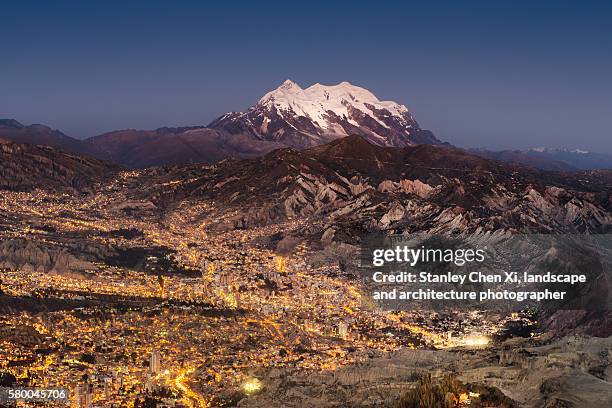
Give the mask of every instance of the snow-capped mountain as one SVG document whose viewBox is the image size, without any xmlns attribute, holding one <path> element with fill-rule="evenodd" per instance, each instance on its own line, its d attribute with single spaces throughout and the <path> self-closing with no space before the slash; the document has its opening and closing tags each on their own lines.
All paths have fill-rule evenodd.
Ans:
<svg viewBox="0 0 612 408">
<path fill-rule="evenodd" d="M 527 149 L 528 152 L 539 153 L 544 153 L 555 154 L 559 153 L 576 154 L 590 154 L 591 152 L 581 149 L 554 148 L 542 147 L 534 147 Z"/>
<path fill-rule="evenodd" d="M 612 169 L 612 156 L 608 154 L 597 152 L 592 152 L 581 149 L 545 148 L 544 146 L 539 148 L 532 148 L 526 151 L 527 155 L 534 157 L 550 159 L 565 163 L 576 169 Z"/>
<path fill-rule="evenodd" d="M 430 131 L 422 130 L 415 119 L 404 105 L 391 101 L 381 101 L 372 93 L 366 89 L 344 82 L 330 86 L 322 85 L 318 83 L 304 89 L 291 80 L 286 80 L 276 89 L 266 94 L 253 106 L 245 112 L 233 112 L 225 114 L 212 122 L 209 127 L 235 134 L 248 133 L 262 140 L 275 141 L 291 147 L 302 148 L 323 144 L 338 138 L 356 134 L 377 145 L 398 147 L 419 144 L 442 144 Z"/>
</svg>

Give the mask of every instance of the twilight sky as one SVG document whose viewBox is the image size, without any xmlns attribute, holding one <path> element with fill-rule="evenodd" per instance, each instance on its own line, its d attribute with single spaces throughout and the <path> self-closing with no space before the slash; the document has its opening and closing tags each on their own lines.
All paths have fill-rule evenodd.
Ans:
<svg viewBox="0 0 612 408">
<path fill-rule="evenodd" d="M 80 139 L 120 128 L 148 129 L 163 126 L 205 125 L 223 112 L 243 110 L 288 77 L 304 87 L 316 82 L 330 85 L 345 80 L 373 91 L 380 99 L 394 100 L 408 106 L 423 128 L 432 129 L 440 139 L 465 147 L 483 146 L 496 149 L 538 146 L 581 148 L 612 153 L 612 2 L 541 1 L 483 2 L 333 1 L 271 2 L 236 1 L 114 2 L 11 1 L 3 3 L 0 22 L 0 117 L 14 118 L 26 124 L 41 122 Z"/>
</svg>

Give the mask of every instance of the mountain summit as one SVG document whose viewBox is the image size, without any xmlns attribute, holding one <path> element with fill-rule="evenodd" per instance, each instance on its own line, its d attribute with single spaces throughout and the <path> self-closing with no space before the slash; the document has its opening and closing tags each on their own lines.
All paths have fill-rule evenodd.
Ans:
<svg viewBox="0 0 612 408">
<path fill-rule="evenodd" d="M 317 83 L 304 89 L 288 78 L 277 88 L 267 93 L 254 105 L 245 112 L 233 112 L 225 114 L 212 122 L 209 127 L 235 134 L 248 133 L 262 140 L 276 141 L 291 147 L 304 148 L 322 144 L 347 135 L 358 135 L 377 145 L 401 147 L 418 144 L 442 144 L 431 132 L 421 129 L 415 119 L 404 105 L 391 101 L 381 101 L 371 91 L 345 82 L 329 86 Z"/>
</svg>

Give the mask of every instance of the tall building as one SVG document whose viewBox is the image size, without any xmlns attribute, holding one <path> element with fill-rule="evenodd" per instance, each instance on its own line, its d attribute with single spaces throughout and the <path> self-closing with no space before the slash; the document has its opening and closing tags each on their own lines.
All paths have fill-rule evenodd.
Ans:
<svg viewBox="0 0 612 408">
<path fill-rule="evenodd" d="M 111 395 L 112 385 L 112 378 L 107 376 L 105 376 L 104 379 L 104 393 L 105 397 L 107 400 L 110 399 Z"/>
<path fill-rule="evenodd" d="M 145 390 L 147 393 L 151 393 L 154 391 L 155 387 L 152 379 L 149 376 L 145 382 Z"/>
<path fill-rule="evenodd" d="M 347 323 L 345 322 L 340 322 L 337 329 L 339 337 L 344 338 L 345 338 L 348 336 L 349 328 Z"/>
<path fill-rule="evenodd" d="M 74 390 L 74 392 L 72 396 L 72 406 L 76 408 L 82 408 L 82 403 L 81 405 L 82 398 L 81 396 L 83 392 L 82 386 L 81 385 L 77 385 Z"/>
<path fill-rule="evenodd" d="M 75 389 L 73 400 L 75 408 L 92 408 L 92 403 L 91 384 L 87 383 L 86 384 L 78 385 Z"/>
<path fill-rule="evenodd" d="M 277 256 L 275 261 L 276 265 L 276 268 L 277 272 L 281 272 L 282 273 L 286 272 L 286 266 L 287 268 L 286 262 L 286 258 L 282 256 Z"/>
<path fill-rule="evenodd" d="M 151 353 L 149 370 L 152 375 L 156 375 L 160 373 L 161 371 L 161 355 L 159 350 L 155 349 Z"/>
</svg>

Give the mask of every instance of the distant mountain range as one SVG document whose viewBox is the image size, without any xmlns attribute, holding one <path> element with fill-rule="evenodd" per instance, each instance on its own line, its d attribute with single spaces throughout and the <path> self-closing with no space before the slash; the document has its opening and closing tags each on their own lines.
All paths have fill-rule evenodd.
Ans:
<svg viewBox="0 0 612 408">
<path fill-rule="evenodd" d="M 492 151 L 484 149 L 466 149 L 471 153 L 478 155 L 485 158 L 518 164 L 526 165 L 546 170 L 569 171 L 578 170 L 601 169 L 612 169 L 612 155 L 600 154 L 577 149 L 572 150 L 566 149 L 534 148 L 525 150 L 514 150 Z"/>
<path fill-rule="evenodd" d="M 13 119 L 0 119 L 0 137 L 22 143 L 27 143 L 37 145 L 44 145 L 54 147 L 69 152 L 85 154 L 93 154 L 85 142 L 66 135 L 60 131 L 41 124 L 34 124 L 27 126 Z"/>
<path fill-rule="evenodd" d="M 18 142 L 50 146 L 66 151 L 90 156 L 132 168 L 136 168 L 204 162 L 211 163 L 227 158 L 246 158 L 257 157 L 279 148 L 305 149 L 351 135 L 357 135 L 377 146 L 401 147 L 425 144 L 438 146 L 447 145 L 435 137 L 432 132 L 422 129 L 414 117 L 404 105 L 391 101 L 381 101 L 370 91 L 346 82 L 331 86 L 316 84 L 304 89 L 294 82 L 287 80 L 277 88 L 267 93 L 254 105 L 244 112 L 229 112 L 214 120 L 207 126 L 199 126 L 142 130 L 129 129 L 114 131 L 83 140 L 77 139 L 43 125 L 37 124 L 26 126 L 13 119 L 0 119 L 0 137 Z M 468 149 L 467 151 L 485 158 L 530 166 L 547 170 L 569 171 L 580 169 L 612 168 L 612 156 L 588 152 L 538 148 L 524 151 L 491 151 L 483 149 Z"/>
<path fill-rule="evenodd" d="M 0 138 L 0 190 L 28 191 L 36 188 L 53 189 L 65 189 L 82 190 L 86 189 L 96 182 L 102 181 L 118 172 L 120 167 L 112 164 L 88 157 L 62 151 L 48 146 L 23 143 L 16 143 L 10 140 Z"/>
</svg>

